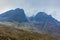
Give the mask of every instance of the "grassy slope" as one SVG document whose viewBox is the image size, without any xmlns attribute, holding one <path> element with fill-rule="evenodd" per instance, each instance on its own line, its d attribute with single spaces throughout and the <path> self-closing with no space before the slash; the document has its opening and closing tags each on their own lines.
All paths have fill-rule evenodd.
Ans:
<svg viewBox="0 0 60 40">
<path fill-rule="evenodd" d="M 3 25 L 1 25 L 0 28 L 0 40 L 59 40 L 50 36 L 45 35 L 43 34 L 33 33 L 20 29 L 12 27 L 8 26 L 10 27 Z"/>
</svg>

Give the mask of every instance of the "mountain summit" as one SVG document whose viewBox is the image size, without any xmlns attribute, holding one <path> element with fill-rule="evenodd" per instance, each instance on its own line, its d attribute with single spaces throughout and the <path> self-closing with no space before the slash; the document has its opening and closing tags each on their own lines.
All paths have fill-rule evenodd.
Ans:
<svg viewBox="0 0 60 40">
<path fill-rule="evenodd" d="M 30 18 L 30 21 L 34 23 L 34 27 L 35 27 L 40 30 L 47 31 L 55 31 L 58 32 L 60 29 L 60 25 L 57 24 L 60 24 L 59 22 L 50 15 L 46 15 L 48 14 L 44 12 L 38 12 L 35 16 Z M 56 32 L 54 32 L 54 33 L 55 33 Z M 58 31 L 57 31 L 57 30 L 58 30 Z"/>
<path fill-rule="evenodd" d="M 4 21 L 13 22 L 19 22 L 19 23 L 23 22 L 27 22 L 28 21 L 23 9 L 16 8 L 18 9 L 8 11 L 0 15 L 0 19 L 1 17 L 0 21 Z"/>
<path fill-rule="evenodd" d="M 50 15 L 46 15 L 48 14 L 44 12 L 38 12 L 35 16 L 30 18 L 32 20 L 38 22 L 47 22 L 54 23 L 59 22 Z"/>
</svg>

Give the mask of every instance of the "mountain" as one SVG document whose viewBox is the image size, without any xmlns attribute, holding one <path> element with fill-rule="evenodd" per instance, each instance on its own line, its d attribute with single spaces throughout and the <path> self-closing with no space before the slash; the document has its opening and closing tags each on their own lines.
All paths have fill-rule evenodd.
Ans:
<svg viewBox="0 0 60 40">
<path fill-rule="evenodd" d="M 4 21 L 11 22 L 20 22 L 18 23 L 24 22 L 28 22 L 28 21 L 23 9 L 20 9 L 18 8 L 14 10 L 10 10 L 0 15 L 0 21 Z"/>
<path fill-rule="evenodd" d="M 54 23 L 59 22 L 50 15 L 46 15 L 48 14 L 44 12 L 40 12 L 38 13 L 33 17 L 29 18 L 32 20 L 38 22 L 47 22 Z"/>
<path fill-rule="evenodd" d="M 44 12 L 39 12 L 35 15 L 36 16 L 30 17 L 30 22 L 32 22 L 35 28 L 36 26 L 37 30 L 38 30 L 50 33 L 51 34 L 52 33 L 54 35 L 58 35 L 59 37 L 60 33 L 59 34 L 60 30 L 60 24 L 59 26 L 60 22 L 58 21 L 50 15 L 46 15 L 48 14 Z"/>
<path fill-rule="evenodd" d="M 26 17 L 26 16 L 23 9 L 20 9 L 18 8 L 14 10 L 10 10 L 2 14 L 0 14 L 0 24 L 3 24 L 1 25 L 5 24 L 9 24 L 10 26 L 9 22 L 16 23 L 14 22 L 20 23 L 19 26 L 20 27 L 24 29 L 24 30 L 30 29 L 30 31 L 35 32 L 42 33 L 46 33 L 51 34 L 55 36 L 58 35 L 56 36 L 60 36 L 60 22 L 58 21 L 50 15 L 46 15 L 48 14 L 44 12 L 38 12 L 35 16 L 31 17 L 27 18 L 29 17 Z M 15 26 L 13 25 L 18 25 L 16 24 L 12 25 L 14 24 L 11 25 Z M 29 20 L 28 21 L 28 19 L 29 19 Z M 4 24 L 4 22 L 5 22 L 5 23 Z M 25 28 L 26 28 L 27 29 L 25 29 Z"/>
</svg>

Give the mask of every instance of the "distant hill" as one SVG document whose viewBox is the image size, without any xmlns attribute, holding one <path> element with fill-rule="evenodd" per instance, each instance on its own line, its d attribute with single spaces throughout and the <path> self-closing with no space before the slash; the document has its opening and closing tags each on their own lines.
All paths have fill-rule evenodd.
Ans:
<svg viewBox="0 0 60 40">
<path fill-rule="evenodd" d="M 48 15 L 44 12 L 38 12 L 35 16 L 31 17 L 30 16 L 30 21 L 34 24 L 34 28 L 35 27 L 39 30 L 46 32 L 52 32 L 52 34 L 57 35 L 59 35 L 60 33 L 59 34 L 60 28 L 60 24 L 59 26 L 60 22 L 58 21 L 50 15 Z M 55 34 L 55 32 L 56 32 L 56 33 Z"/>
<path fill-rule="evenodd" d="M 30 18 L 32 20 L 38 22 L 47 22 L 54 23 L 59 22 L 50 15 L 46 15 L 48 14 L 44 12 L 38 12 L 35 16 Z"/>
<path fill-rule="evenodd" d="M 4 21 L 11 22 L 18 22 L 19 23 L 24 22 L 28 22 L 28 21 L 23 9 L 20 9 L 18 8 L 14 10 L 10 10 L 0 15 L 0 21 Z"/>
</svg>

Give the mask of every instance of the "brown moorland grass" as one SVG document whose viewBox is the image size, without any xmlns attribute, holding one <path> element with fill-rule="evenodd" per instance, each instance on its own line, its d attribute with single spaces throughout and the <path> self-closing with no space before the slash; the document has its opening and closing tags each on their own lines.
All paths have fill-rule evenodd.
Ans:
<svg viewBox="0 0 60 40">
<path fill-rule="evenodd" d="M 57 39 L 53 37 L 42 34 L 29 32 L 24 30 L 13 27 L 10 27 L 2 25 L 1 27 L 0 25 L 0 40 L 60 40 L 58 39 Z"/>
</svg>

